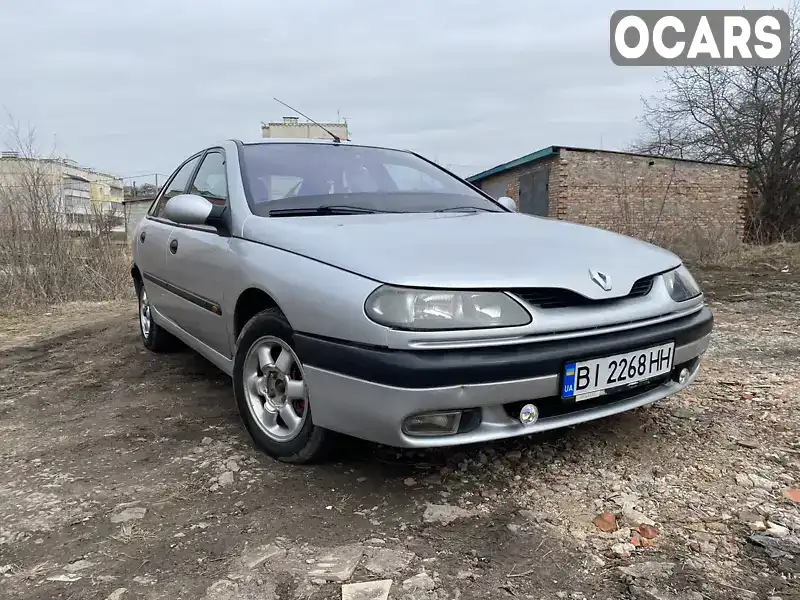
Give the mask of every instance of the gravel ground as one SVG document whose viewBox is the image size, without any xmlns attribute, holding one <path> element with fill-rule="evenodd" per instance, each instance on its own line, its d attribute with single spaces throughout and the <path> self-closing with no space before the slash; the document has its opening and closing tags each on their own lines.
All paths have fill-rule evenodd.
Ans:
<svg viewBox="0 0 800 600">
<path fill-rule="evenodd" d="M 800 400 L 799 279 L 794 273 L 717 271 L 701 272 L 716 318 L 716 332 L 700 377 L 688 391 L 653 406 L 547 435 L 447 450 L 407 453 L 349 439 L 327 464 L 299 468 L 278 464 L 254 450 L 240 425 L 227 378 L 190 350 L 163 357 L 146 352 L 139 344 L 133 303 L 73 304 L 33 316 L 0 318 L 0 598 L 225 599 L 381 598 L 388 587 L 390 599 L 626 599 L 671 600 L 800 598 Z M 350 584 L 382 580 L 371 595 Z"/>
</svg>

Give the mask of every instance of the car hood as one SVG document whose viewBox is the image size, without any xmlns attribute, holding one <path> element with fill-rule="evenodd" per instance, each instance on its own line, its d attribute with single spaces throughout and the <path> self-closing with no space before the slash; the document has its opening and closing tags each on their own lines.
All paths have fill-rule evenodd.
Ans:
<svg viewBox="0 0 800 600">
<path fill-rule="evenodd" d="M 381 282 L 401 286 L 464 289 L 501 289 L 535 287 L 567 288 L 591 298 L 603 298 L 626 295 L 636 279 L 680 266 L 680 259 L 668 251 L 635 239 L 592 227 L 515 213 L 420 213 L 380 214 L 360 215 L 283 217 L 279 218 L 249 217 L 244 224 L 242 237 L 302 255 Z M 612 291 L 606 292 L 589 277 L 589 269 L 598 270 L 611 277 Z"/>
</svg>

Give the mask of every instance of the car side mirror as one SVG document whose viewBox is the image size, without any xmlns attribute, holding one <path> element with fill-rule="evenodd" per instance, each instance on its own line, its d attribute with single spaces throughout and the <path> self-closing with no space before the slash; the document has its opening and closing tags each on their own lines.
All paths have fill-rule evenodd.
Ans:
<svg viewBox="0 0 800 600">
<path fill-rule="evenodd" d="M 500 204 L 505 208 L 514 212 L 517 212 L 517 205 L 515 201 L 511 198 L 506 196 L 504 196 L 497 199 L 498 203 Z"/>
<path fill-rule="evenodd" d="M 169 199 L 165 205 L 164 214 L 166 218 L 176 223 L 186 225 L 204 225 L 214 227 L 221 233 L 228 228 L 222 218 L 226 207 L 222 205 L 216 205 L 201 196 L 193 194 L 180 194 Z"/>
<path fill-rule="evenodd" d="M 192 225 L 205 225 L 207 220 L 210 215 L 214 205 L 203 197 L 191 194 L 181 194 L 173 197 L 168 200 L 165 207 L 164 212 L 166 218 L 179 224 Z"/>
</svg>

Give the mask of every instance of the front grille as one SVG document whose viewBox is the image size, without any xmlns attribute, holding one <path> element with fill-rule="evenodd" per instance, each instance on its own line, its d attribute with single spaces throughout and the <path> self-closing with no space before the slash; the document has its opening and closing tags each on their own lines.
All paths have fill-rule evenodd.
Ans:
<svg viewBox="0 0 800 600">
<path fill-rule="evenodd" d="M 648 276 L 638 280 L 633 284 L 632 288 L 627 297 L 638 297 L 645 296 L 650 293 L 651 289 L 652 289 L 654 277 Z"/>
<path fill-rule="evenodd" d="M 642 297 L 650 294 L 655 276 L 647 276 L 636 281 L 633 285 L 631 290 L 626 296 L 608 299 L 591 299 L 570 290 L 558 288 L 534 288 L 509 290 L 509 292 L 517 296 L 529 304 L 544 309 L 548 309 L 585 306 L 598 306 L 614 302 L 626 298 Z"/>
</svg>

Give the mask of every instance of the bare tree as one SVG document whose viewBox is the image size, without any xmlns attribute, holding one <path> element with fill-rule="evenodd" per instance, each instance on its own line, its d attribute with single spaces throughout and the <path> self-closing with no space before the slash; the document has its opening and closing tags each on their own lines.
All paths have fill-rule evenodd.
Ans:
<svg viewBox="0 0 800 600">
<path fill-rule="evenodd" d="M 749 231 L 753 236 L 757 232 L 764 242 L 780 239 L 800 240 L 800 4 L 795 3 L 790 10 L 791 24 L 789 57 L 783 65 L 771 66 L 669 68 L 663 75 L 664 89 L 655 97 L 644 100 L 643 124 L 646 134 L 632 146 L 635 151 L 662 156 L 714 161 L 750 167 L 754 186 L 758 193 L 749 215 Z"/>
<path fill-rule="evenodd" d="M 159 189 L 152 183 L 147 182 L 138 186 L 136 185 L 128 185 L 124 186 L 124 196 L 126 199 L 130 198 L 149 197 L 153 197 L 158 193 Z"/>
<path fill-rule="evenodd" d="M 6 129 L 6 147 L 11 151 L 0 160 L 0 296 L 6 306 L 25 306 L 74 300 L 101 300 L 123 296 L 129 288 L 127 248 L 115 240 L 113 228 L 120 218 L 116 213 L 92 204 L 83 227 L 75 227 L 68 217 L 62 173 L 63 162 L 55 157 L 54 152 L 44 153 L 37 147 L 35 129 L 24 130 L 10 118 L 11 123 Z"/>
</svg>

